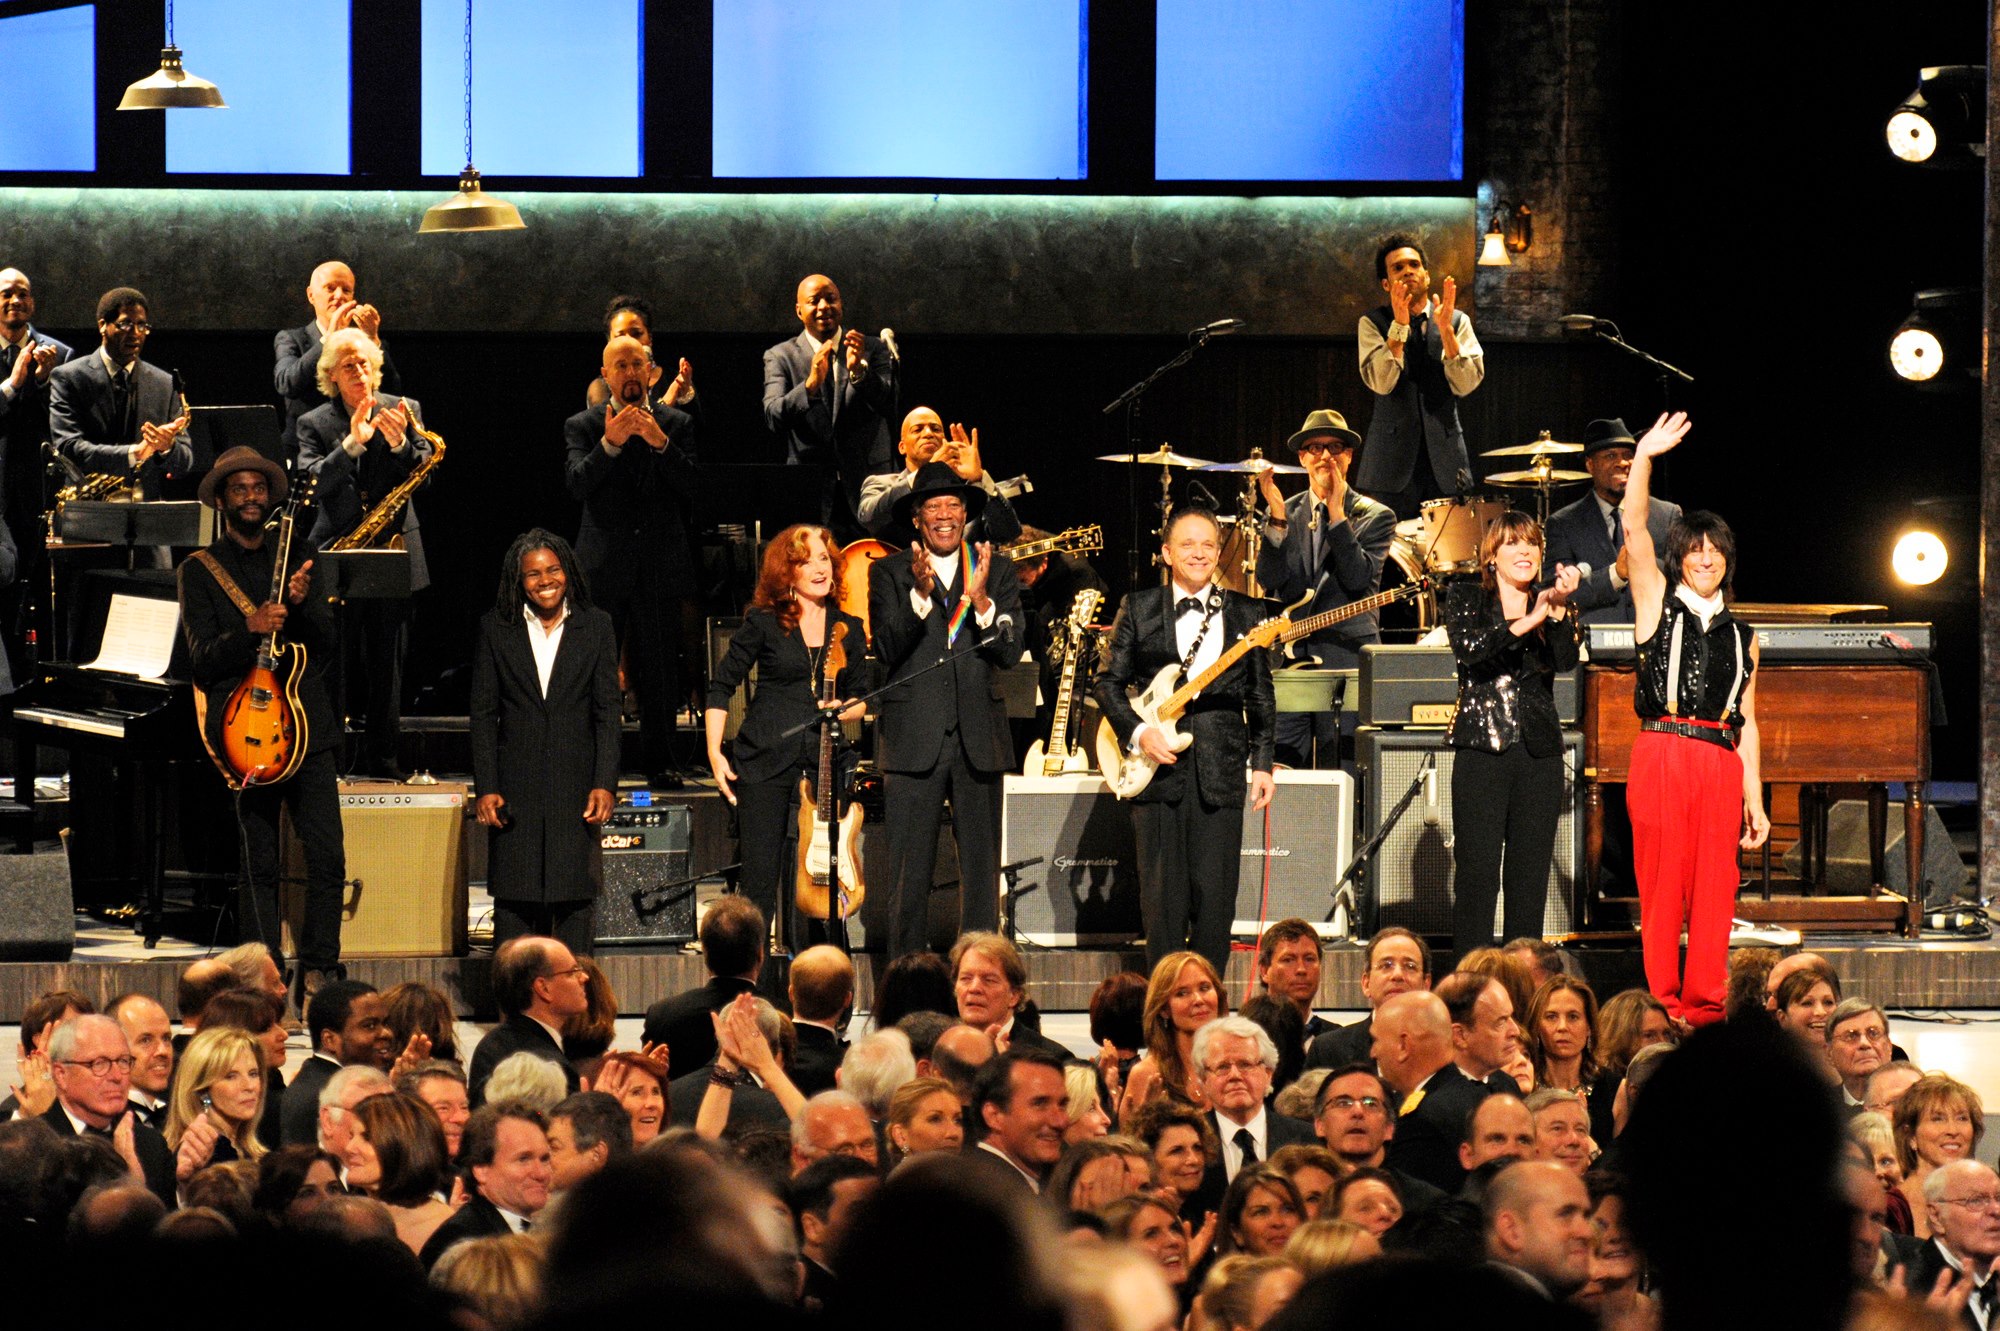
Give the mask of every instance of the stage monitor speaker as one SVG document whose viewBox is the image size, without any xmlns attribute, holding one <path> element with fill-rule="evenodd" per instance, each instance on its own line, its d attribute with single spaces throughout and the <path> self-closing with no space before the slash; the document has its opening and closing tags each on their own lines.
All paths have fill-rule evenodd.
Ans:
<svg viewBox="0 0 2000 1331">
<path fill-rule="evenodd" d="M 1867 801 L 1839 799 L 1827 808 L 1826 891 L 1837 894 L 1866 895 L 1871 887 L 1870 838 Z M 1944 907 L 1964 897 L 1970 874 L 1935 806 L 1926 804 L 1921 895 L 1927 907 Z M 1908 897 L 1904 801 L 1888 802 L 1884 855 L 1884 888 Z M 1803 877 L 1802 847 L 1796 843 L 1781 858 L 1786 871 L 1796 877 Z"/>
<path fill-rule="evenodd" d="M 339 789 L 347 878 L 343 885 L 341 951 L 344 957 L 463 955 L 467 949 L 467 882 L 465 842 L 469 826 L 466 784 L 445 782 L 430 786 L 397 785 L 378 781 L 341 782 Z M 288 947 L 294 950 L 303 915 L 305 869 L 303 853 L 288 815 L 283 820 L 283 883 L 281 896 Z"/>
<path fill-rule="evenodd" d="M 63 833 L 64 852 L 39 854 L 9 857 L 3 907 L 0 911 L 0 962 L 70 962 L 75 942 L 75 918 L 67 849 L 71 835 L 66 829 Z"/>
<path fill-rule="evenodd" d="M 1009 902 L 1014 931 L 1024 940 L 1042 946 L 1126 946 L 1143 937 L 1131 813 L 1097 776 L 1027 777 L 1010 774 L 1004 782 L 1001 858 L 1003 865 L 1040 854 L 1044 862 L 1022 870 Z M 1354 828 L 1353 780 L 1343 772 L 1279 771 L 1266 836 L 1266 813 L 1245 807 L 1243 840 L 1233 922 L 1235 934 L 1255 937 L 1270 920 L 1296 915 L 1322 925 L 1331 936 L 1332 884 L 1350 860 Z"/>
<path fill-rule="evenodd" d="M 692 879 L 692 808 L 685 804 L 635 804 L 622 798 L 600 833 L 602 875 L 595 920 L 595 940 L 600 946 L 684 942 L 695 936 L 695 912 L 699 883 Z"/>
<path fill-rule="evenodd" d="M 1362 777 L 1362 841 L 1373 835 L 1422 770 L 1426 757 L 1435 759 L 1435 770 L 1425 775 L 1414 799 L 1395 824 L 1366 872 L 1368 933 L 1396 924 L 1447 943 L 1452 935 L 1454 831 L 1451 804 L 1455 751 L 1445 746 L 1442 730 L 1403 730 L 1363 727 L 1357 734 L 1357 765 Z M 1579 773 L 1582 761 L 1582 734 L 1565 731 L 1562 807 L 1556 833 L 1554 858 L 1544 910 L 1542 935 L 1554 938 L 1570 934 L 1575 882 L 1583 863 Z M 1502 925 L 1504 898 L 1495 905 L 1496 936 Z"/>
</svg>

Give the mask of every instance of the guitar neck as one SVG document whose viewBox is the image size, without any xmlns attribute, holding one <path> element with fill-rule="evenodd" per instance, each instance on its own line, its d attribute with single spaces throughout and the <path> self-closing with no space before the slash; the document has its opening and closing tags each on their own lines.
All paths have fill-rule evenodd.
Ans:
<svg viewBox="0 0 2000 1331">
<path fill-rule="evenodd" d="M 1079 528 L 1053 536 L 1005 547 L 1003 552 L 1014 562 L 1021 562 L 1059 551 L 1069 553 L 1101 548 L 1098 528 Z"/>
<path fill-rule="evenodd" d="M 1309 636 L 1323 629 L 1388 605 L 1408 595 L 1409 587 L 1403 587 L 1375 594 L 1361 600 L 1296 621 L 1281 636 L 1281 642 L 1290 643 Z"/>
<path fill-rule="evenodd" d="M 1197 696 L 1229 670 L 1232 666 L 1252 649 L 1269 645 L 1270 638 L 1254 633 L 1246 635 L 1222 653 L 1215 662 L 1180 688 L 1159 708 L 1158 715 L 1163 720 L 1177 719 Z"/>
</svg>

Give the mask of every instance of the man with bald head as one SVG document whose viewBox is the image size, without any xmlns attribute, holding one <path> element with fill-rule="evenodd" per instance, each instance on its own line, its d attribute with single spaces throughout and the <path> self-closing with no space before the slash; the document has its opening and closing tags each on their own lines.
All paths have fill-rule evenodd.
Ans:
<svg viewBox="0 0 2000 1331">
<path fill-rule="evenodd" d="M 1371 1054 L 1391 1091 L 1399 1100 L 1395 1132 L 1385 1155 L 1387 1165 L 1452 1194 L 1459 1190 L 1466 1172 L 1458 1153 L 1468 1115 L 1490 1091 L 1486 1085 L 1467 1078 L 1454 1065 L 1451 1019 L 1443 1001 L 1431 992 L 1409 991 L 1388 999 L 1375 1011 Z"/>
<path fill-rule="evenodd" d="M 596 604 L 611 613 L 639 703 L 645 770 L 655 788 L 678 789 L 683 783 L 673 743 L 676 711 L 686 697 L 679 663 L 700 651 L 692 514 L 697 476 L 696 422 L 688 413 L 648 398 L 651 360 L 647 348 L 630 336 L 615 336 L 604 346 L 602 373 L 610 400 L 570 417 L 565 425 L 568 491 L 584 508 L 574 548 Z"/>
<path fill-rule="evenodd" d="M 909 493 L 919 469 L 928 462 L 944 461 L 963 482 L 980 486 L 989 497 L 981 515 L 970 526 L 977 536 L 998 543 L 1012 542 L 1021 535 L 1021 522 L 983 464 L 978 430 L 954 423 L 947 430 L 938 413 L 928 406 L 917 406 L 904 417 L 896 448 L 905 461 L 902 469 L 870 475 L 862 481 L 858 509 L 859 522 L 872 534 L 878 535 L 890 526 L 896 502 Z"/>
<path fill-rule="evenodd" d="M 125 1036 L 134 1061 L 128 1093 L 129 1109 L 145 1125 L 164 1131 L 169 1109 L 167 1097 L 177 1052 L 172 1039 L 172 1025 L 164 1008 L 149 996 L 134 992 L 115 999 L 105 1011 L 117 1022 Z"/>
<path fill-rule="evenodd" d="M 1536 1158 L 1539 1144 L 1538 1124 L 1526 1104 L 1517 1094 L 1496 1092 L 1479 1101 L 1467 1118 L 1464 1135 L 1459 1147 L 1460 1162 L 1468 1174 L 1493 1160 L 1508 1157 L 1524 1160 Z"/>
<path fill-rule="evenodd" d="M 1495 1176 L 1487 1191 L 1484 1206 L 1486 1251 L 1490 1262 L 1550 1302 L 1566 1299 L 1588 1280 L 1592 1235 L 1591 1202 L 1582 1177 L 1561 1165 L 1543 1160 L 1512 1164 Z"/>
<path fill-rule="evenodd" d="M 44 527 L 41 518 L 44 508 L 41 446 L 49 437 L 49 379 L 55 367 L 71 358 L 71 347 L 33 328 L 35 301 L 30 280 L 20 269 L 0 268 L 0 516 L 6 532 L 0 536 L 0 588 L 31 584 L 43 549 Z M 0 625 L 8 643 L 22 641 L 16 602 L 25 610 L 26 596 L 0 589 Z"/>
<path fill-rule="evenodd" d="M 896 469 L 891 423 L 898 417 L 898 362 L 885 342 L 844 327 L 844 304 L 838 287 L 825 275 L 806 276 L 797 289 L 794 310 L 803 328 L 799 335 L 764 352 L 764 414 L 767 427 L 785 443 L 788 464 L 819 466 L 826 477 L 820 518 L 843 543 L 866 533 L 857 515 L 864 477 Z"/>
<path fill-rule="evenodd" d="M 400 395 L 400 377 L 382 343 L 381 315 L 375 306 L 356 301 L 356 278 L 351 268 L 340 260 L 328 260 L 314 268 L 305 294 L 315 318 L 300 327 L 279 332 L 275 338 L 274 386 L 285 411 L 283 435 L 288 463 L 297 453 L 297 424 L 302 415 L 321 406 L 327 400 L 319 385 L 318 368 L 322 343 L 328 334 L 350 326 L 366 334 L 382 348 L 381 391 Z"/>
</svg>

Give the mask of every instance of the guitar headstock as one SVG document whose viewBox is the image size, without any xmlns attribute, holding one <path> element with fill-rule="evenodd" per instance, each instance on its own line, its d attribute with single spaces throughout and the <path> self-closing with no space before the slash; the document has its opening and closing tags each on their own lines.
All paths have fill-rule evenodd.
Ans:
<svg viewBox="0 0 2000 1331">
<path fill-rule="evenodd" d="M 1071 529 L 1062 533 L 1057 539 L 1059 548 L 1069 553 L 1088 553 L 1101 552 L 1104 547 L 1103 528 L 1099 525 L 1093 524 L 1088 526 Z"/>
<path fill-rule="evenodd" d="M 287 511 L 294 514 L 313 505 L 316 501 L 316 490 L 319 478 L 316 474 L 296 474 L 290 478 L 288 489 Z"/>
<path fill-rule="evenodd" d="M 1081 631 L 1091 623 L 1104 599 L 1104 592 L 1094 588 L 1086 588 L 1076 593 L 1069 618 L 1069 628 L 1074 631 Z"/>
</svg>

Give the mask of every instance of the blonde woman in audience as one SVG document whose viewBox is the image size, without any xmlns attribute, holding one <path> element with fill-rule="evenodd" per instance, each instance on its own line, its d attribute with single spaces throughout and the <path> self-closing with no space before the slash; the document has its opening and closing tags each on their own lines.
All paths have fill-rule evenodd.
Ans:
<svg viewBox="0 0 2000 1331">
<path fill-rule="evenodd" d="M 508 1055 L 496 1065 L 483 1091 L 484 1104 L 520 1103 L 545 1114 L 567 1096 L 567 1082 L 562 1066 L 527 1050 Z"/>
<path fill-rule="evenodd" d="M 1886 1116 L 1870 1111 L 1857 1114 L 1847 1122 L 1847 1135 L 1865 1154 L 1872 1170 L 1886 1193 L 1886 1226 L 1890 1232 L 1907 1235 L 1912 1232 L 1912 1214 L 1908 1200 L 1901 1191 L 1903 1173 L 1892 1124 Z"/>
<path fill-rule="evenodd" d="M 183 1185 L 204 1166 L 236 1160 L 258 1160 L 268 1149 L 255 1137 L 266 1085 L 263 1051 L 256 1037 L 236 1028 L 220 1027 L 198 1031 L 183 1054 L 172 1088 L 165 1138 L 176 1155 L 176 1177 Z"/>
<path fill-rule="evenodd" d="M 1138 1112 L 1155 1098 L 1164 1097 L 1203 1110 L 1207 1109 L 1200 1078 L 1194 1074 L 1191 1058 L 1194 1033 L 1207 1022 L 1228 1013 L 1227 999 L 1219 976 L 1207 960 L 1194 951 L 1171 952 L 1152 970 L 1142 1016 L 1148 1050 L 1133 1067 L 1119 1109 L 1121 1129 L 1129 1132 Z"/>
<path fill-rule="evenodd" d="M 1329 1270 L 1374 1259 L 1382 1255 L 1382 1246 L 1374 1234 L 1356 1223 L 1328 1217 L 1309 1221 L 1296 1230 L 1286 1244 L 1284 1256 L 1309 1280 Z"/>
<path fill-rule="evenodd" d="M 453 1297 L 471 1318 L 471 1324 L 495 1331 L 514 1331 L 527 1325 L 540 1311 L 544 1255 L 542 1242 L 531 1233 L 465 1240 L 444 1252 L 430 1272 L 429 1283 Z"/>
<path fill-rule="evenodd" d="M 1291 1302 L 1305 1281 L 1299 1270 L 1282 1256 L 1255 1256 L 1233 1255 L 1220 1258 L 1207 1274 L 1188 1322 L 1190 1331 L 1259 1331 Z"/>
<path fill-rule="evenodd" d="M 892 1097 L 886 1123 L 889 1142 L 897 1162 L 932 1151 L 957 1152 L 963 1144 L 963 1107 L 950 1083 L 938 1077 L 918 1077 L 902 1085 Z"/>
<path fill-rule="evenodd" d="M 1088 1064 L 1075 1063 L 1065 1066 L 1064 1073 L 1066 1096 L 1065 1107 L 1069 1120 L 1069 1126 L 1064 1135 L 1066 1146 L 1106 1136 L 1111 1130 L 1111 1121 L 1104 1109 L 1100 1095 L 1097 1068 Z"/>
</svg>

